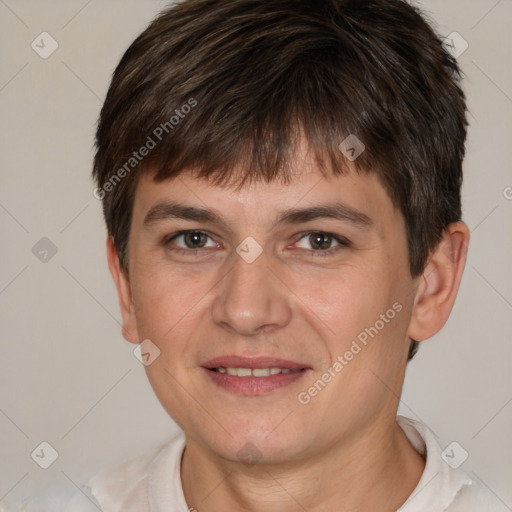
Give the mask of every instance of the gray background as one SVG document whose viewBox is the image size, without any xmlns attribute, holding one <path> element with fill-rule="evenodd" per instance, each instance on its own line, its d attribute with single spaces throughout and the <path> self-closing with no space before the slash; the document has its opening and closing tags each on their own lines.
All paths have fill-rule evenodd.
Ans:
<svg viewBox="0 0 512 512">
<path fill-rule="evenodd" d="M 1 67 L 0 72 L 1 144 L 0 231 L 2 235 L 0 275 L 0 323 L 2 330 L 0 369 L 0 510 L 60 510 L 60 500 L 69 497 L 87 478 L 101 468 L 140 454 L 168 439 L 178 429 L 152 394 L 143 367 L 133 355 L 134 346 L 121 337 L 119 309 L 105 258 L 105 234 L 99 202 L 93 196 L 90 174 L 95 123 L 113 70 L 126 47 L 166 3 L 162 0 L 53 0 L 0 0 Z M 423 344 L 408 370 L 400 412 L 425 422 L 435 433 L 443 448 L 455 440 L 470 454 L 462 467 L 485 484 L 504 510 L 511 510 L 512 339 L 512 238 L 510 234 L 512 211 L 512 175 L 510 168 L 512 113 L 512 0 L 431 0 L 416 3 L 428 11 L 443 37 L 456 30 L 470 46 L 460 56 L 471 115 L 463 194 L 465 219 L 472 232 L 467 266 L 454 312 L 442 332 Z M 57 460 L 44 471 L 30 455 L 45 440 L 60 454 Z M 49 32 L 60 46 L 45 60 L 30 46 L 43 30 Z M 45 246 L 34 246 L 45 236 L 58 248 L 43 261 Z"/>
</svg>

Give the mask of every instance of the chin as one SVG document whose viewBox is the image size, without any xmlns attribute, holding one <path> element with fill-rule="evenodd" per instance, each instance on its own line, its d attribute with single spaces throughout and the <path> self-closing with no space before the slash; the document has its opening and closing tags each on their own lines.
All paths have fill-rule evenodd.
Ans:
<svg viewBox="0 0 512 512">
<path fill-rule="evenodd" d="M 285 426 L 286 420 L 276 428 L 282 420 L 282 416 L 278 421 L 267 421 L 245 422 L 241 425 L 234 422 L 224 423 L 225 428 L 232 434 L 230 436 L 226 431 L 219 432 L 219 429 L 198 432 L 194 437 L 197 439 L 197 434 L 202 438 L 202 443 L 206 444 L 211 451 L 221 458 L 234 462 L 241 462 L 249 466 L 257 464 L 277 464 L 297 458 L 301 451 L 301 446 L 309 444 L 299 436 L 304 436 L 304 428 L 294 429 L 291 424 Z"/>
</svg>

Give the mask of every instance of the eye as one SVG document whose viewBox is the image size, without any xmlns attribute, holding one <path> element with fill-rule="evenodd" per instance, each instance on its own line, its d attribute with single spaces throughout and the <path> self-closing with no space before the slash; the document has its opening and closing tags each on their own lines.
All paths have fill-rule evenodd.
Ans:
<svg viewBox="0 0 512 512">
<path fill-rule="evenodd" d="M 219 245 L 214 242 L 208 234 L 202 231 L 197 231 L 189 230 L 187 231 L 182 231 L 169 237 L 164 240 L 164 244 L 167 246 L 172 244 L 177 246 L 177 249 L 170 247 L 171 250 L 176 250 L 184 252 L 189 251 L 211 247 L 216 247 Z M 212 242 L 208 245 L 208 239 Z"/>
<path fill-rule="evenodd" d="M 319 231 L 315 231 L 304 234 L 295 245 L 298 247 L 315 252 L 328 252 L 330 253 L 339 250 L 340 248 L 349 246 L 349 242 L 345 239 L 329 233 Z M 335 243 L 334 247 L 332 246 L 333 242 Z"/>
</svg>

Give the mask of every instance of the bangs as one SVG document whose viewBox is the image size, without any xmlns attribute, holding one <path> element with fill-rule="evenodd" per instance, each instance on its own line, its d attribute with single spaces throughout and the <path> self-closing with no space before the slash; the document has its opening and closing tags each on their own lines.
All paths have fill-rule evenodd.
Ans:
<svg viewBox="0 0 512 512">
<path fill-rule="evenodd" d="M 222 74 L 219 70 L 210 82 L 198 83 L 196 90 L 189 90 L 187 96 L 162 98 L 158 110 L 152 110 L 152 117 L 146 120 L 143 135 L 154 132 L 157 125 L 164 128 L 157 146 L 143 163 L 143 168 L 151 171 L 156 181 L 168 179 L 187 171 L 198 177 L 205 178 L 217 185 L 232 185 L 242 187 L 246 182 L 279 180 L 288 184 L 301 146 L 305 141 L 318 169 L 324 175 L 345 173 L 350 169 L 371 170 L 375 159 L 371 153 L 372 135 L 387 133 L 388 137 L 394 132 L 382 127 L 382 123 L 371 115 L 376 106 L 368 103 L 368 90 L 351 91 L 339 86 L 340 78 L 335 76 L 331 70 L 339 68 L 321 59 L 310 56 L 311 63 L 303 58 L 300 67 L 281 59 L 274 73 L 266 72 L 266 78 L 273 76 L 255 88 L 261 77 L 257 69 L 246 70 L 244 77 L 241 73 Z M 192 101 L 197 104 L 174 126 L 169 121 L 173 114 Z M 213 71 L 204 73 L 210 81 Z M 141 132 L 141 120 L 139 116 L 137 129 Z M 131 148 L 125 148 L 126 154 L 131 154 Z M 125 140 L 134 140 L 129 135 Z"/>
</svg>

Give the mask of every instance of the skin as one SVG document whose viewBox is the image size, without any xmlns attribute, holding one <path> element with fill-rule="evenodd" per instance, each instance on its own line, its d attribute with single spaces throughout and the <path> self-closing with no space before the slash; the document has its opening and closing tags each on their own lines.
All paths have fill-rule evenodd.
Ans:
<svg viewBox="0 0 512 512">
<path fill-rule="evenodd" d="M 297 159 L 292 183 L 253 183 L 240 190 L 213 185 L 188 173 L 156 184 L 148 174 L 141 178 L 136 190 L 129 242 L 129 278 L 122 272 L 112 240 L 107 241 L 109 265 L 118 291 L 125 338 L 134 344 L 148 338 L 160 349 L 160 355 L 145 369 L 152 386 L 163 407 L 185 432 L 187 442 L 181 466 L 181 480 L 188 505 L 202 512 L 223 510 L 272 511 L 395 511 L 406 501 L 421 477 L 425 461 L 412 447 L 395 420 L 404 377 L 410 337 L 419 341 L 432 337 L 445 323 L 452 308 L 463 270 L 469 233 L 464 222 L 450 224 L 420 277 L 410 276 L 404 221 L 375 174 L 350 173 L 344 176 L 323 178 L 303 146 Z M 207 377 L 200 364 L 213 357 L 231 354 L 253 357 L 266 355 L 304 363 L 311 368 L 296 382 L 260 396 L 245 396 L 220 388 Z M 397 302 L 403 307 L 322 390 L 304 406 L 296 396 L 312 386 L 361 333 Z M 371 224 L 361 226 L 346 220 L 320 218 L 298 224 L 276 224 L 275 219 L 282 210 L 330 204 L 338 201 L 370 218 Z M 144 218 L 155 205 L 172 201 L 216 211 L 226 224 L 166 218 L 144 225 Z M 236 253 L 237 246 L 249 235 L 264 249 L 261 255 L 249 264 Z M 189 249 L 184 238 L 168 239 L 181 230 L 201 230 L 211 237 L 195 243 L 199 250 Z M 308 236 L 313 230 L 348 239 L 348 247 L 327 236 L 327 249 L 317 248 Z M 238 453 L 248 442 L 256 447 L 259 462 L 250 466 L 241 461 Z"/>
</svg>

